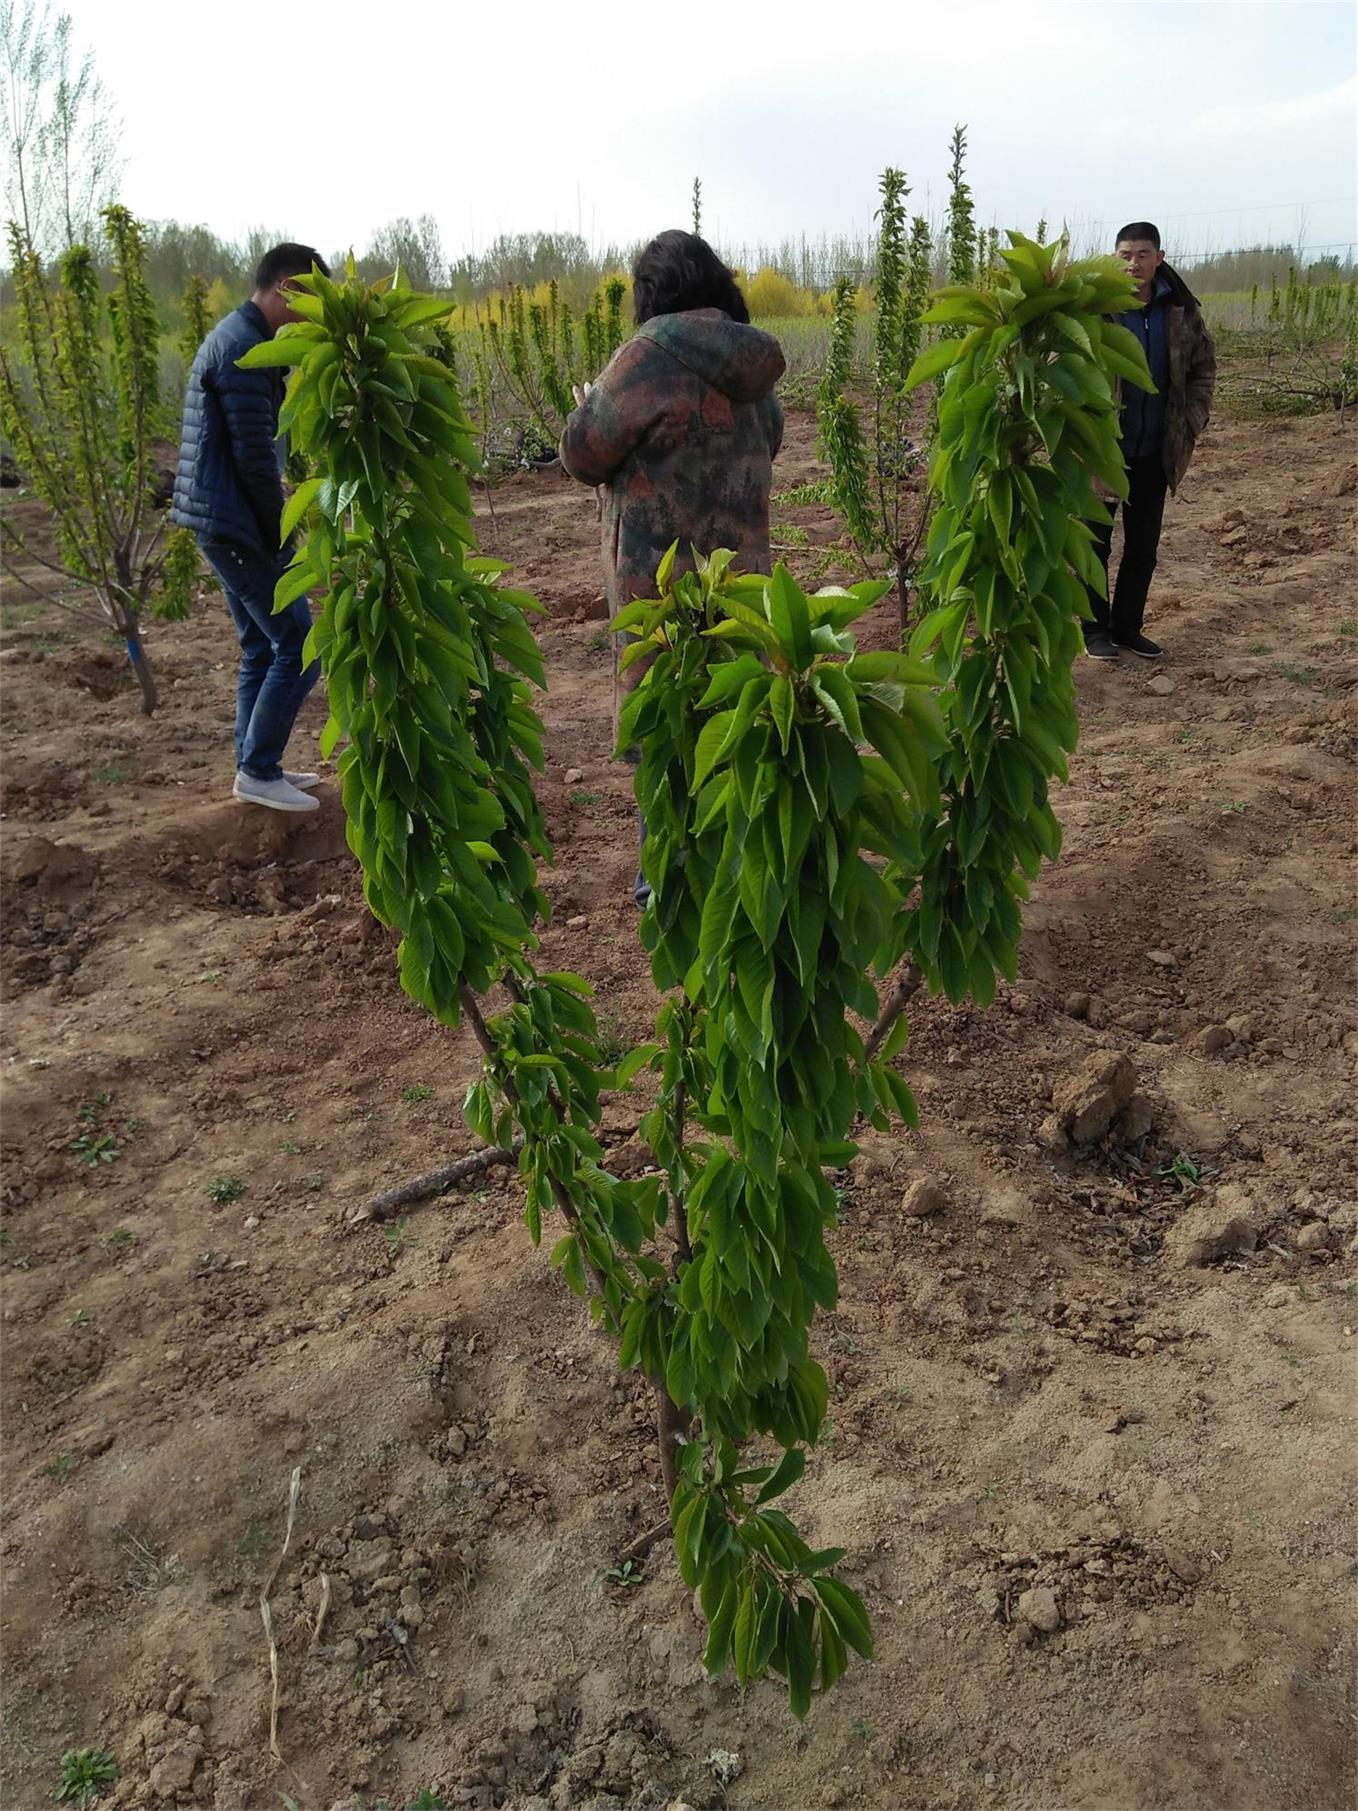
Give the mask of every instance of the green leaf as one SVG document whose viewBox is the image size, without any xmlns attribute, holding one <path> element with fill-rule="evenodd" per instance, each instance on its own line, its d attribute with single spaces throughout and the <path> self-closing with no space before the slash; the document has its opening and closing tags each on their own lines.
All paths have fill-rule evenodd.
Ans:
<svg viewBox="0 0 1358 1811">
<path fill-rule="evenodd" d="M 771 1476 L 756 1496 L 756 1503 L 761 1505 L 777 1497 L 793 1486 L 801 1477 L 805 1469 L 806 1457 L 804 1450 L 798 1447 L 792 1447 L 787 1450 Z"/>
<path fill-rule="evenodd" d="M 784 1623 L 790 1708 L 797 1718 L 804 1718 L 810 1710 L 817 1660 L 815 1636 L 816 1620 L 815 1606 L 809 1598 L 798 1599 L 795 1612 L 787 1616 Z"/>
<path fill-rule="evenodd" d="M 276 583 L 272 608 L 275 615 L 280 613 L 322 581 L 322 576 L 305 559 L 288 567 L 281 575 Z"/>
<path fill-rule="evenodd" d="M 236 361 L 238 367 L 247 370 L 293 366 L 298 364 L 309 348 L 309 343 L 297 335 L 289 335 L 282 332 L 271 340 L 261 342 Z"/>
<path fill-rule="evenodd" d="M 734 1619 L 732 1651 L 737 1678 L 740 1684 L 746 1685 L 754 1675 L 754 1665 L 757 1648 L 758 1620 L 753 1586 L 747 1583 L 741 1591 Z"/>
<path fill-rule="evenodd" d="M 737 721 L 737 712 L 732 709 L 717 713 L 705 723 L 699 735 L 695 755 L 693 784 L 695 788 L 701 786 L 722 752 L 727 735 Z"/>
<path fill-rule="evenodd" d="M 857 1592 L 837 1578 L 826 1574 L 811 1579 L 812 1587 L 825 1610 L 848 1645 L 864 1659 L 873 1658 L 873 1645 L 867 1613 Z"/>
<path fill-rule="evenodd" d="M 810 616 L 807 599 L 783 563 L 777 562 L 768 588 L 769 616 L 796 671 L 804 670 L 813 657 Z"/>
<path fill-rule="evenodd" d="M 711 1620 L 708 1640 L 703 1657 L 703 1664 L 710 1675 L 717 1676 L 724 1670 L 731 1652 L 733 1634 L 740 1593 L 735 1581 L 731 1580 L 725 1586 L 716 1612 Z"/>
<path fill-rule="evenodd" d="M 778 731 L 781 748 L 785 754 L 789 747 L 795 704 L 791 681 L 784 675 L 779 675 L 774 680 L 769 692 L 769 704 L 772 717 Z"/>
<path fill-rule="evenodd" d="M 280 545 L 286 544 L 295 528 L 319 494 L 324 480 L 313 478 L 300 485 L 288 501 L 282 515 L 280 529 Z"/>
<path fill-rule="evenodd" d="M 966 342 L 955 339 L 943 339 L 928 348 L 917 357 L 908 374 L 901 394 L 907 395 L 922 384 L 946 371 L 961 358 Z"/>
</svg>

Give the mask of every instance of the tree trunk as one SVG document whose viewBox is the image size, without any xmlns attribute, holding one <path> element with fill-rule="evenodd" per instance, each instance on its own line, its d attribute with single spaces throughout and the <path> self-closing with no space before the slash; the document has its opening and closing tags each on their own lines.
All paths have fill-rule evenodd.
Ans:
<svg viewBox="0 0 1358 1811">
<path fill-rule="evenodd" d="M 910 619 L 913 568 L 912 561 L 913 548 L 907 543 L 897 546 L 894 552 L 894 587 L 897 604 L 899 628 L 899 647 L 902 652 L 906 652 L 912 625 Z"/>
<path fill-rule="evenodd" d="M 677 1448 L 688 1439 L 689 1419 L 668 1395 L 663 1379 L 652 1378 L 657 1410 L 657 1433 L 660 1461 L 666 1496 L 667 1509 L 672 1502 L 678 1478 Z"/>
<path fill-rule="evenodd" d="M 156 710 L 158 696 L 154 676 L 138 629 L 135 625 L 125 631 L 127 649 L 141 693 L 141 714 L 150 718 Z"/>
<path fill-rule="evenodd" d="M 148 718 L 154 714 L 158 701 L 156 684 L 141 635 L 141 621 L 137 598 L 132 584 L 130 559 L 125 548 L 119 546 L 114 553 L 114 582 L 104 594 L 105 607 L 112 618 L 116 631 L 123 636 L 131 664 L 140 689 L 142 714 Z"/>
</svg>

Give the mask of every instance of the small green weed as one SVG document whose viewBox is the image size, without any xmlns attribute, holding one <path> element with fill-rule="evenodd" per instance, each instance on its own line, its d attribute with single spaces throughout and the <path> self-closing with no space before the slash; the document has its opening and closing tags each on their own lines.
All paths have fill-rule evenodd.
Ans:
<svg viewBox="0 0 1358 1811">
<path fill-rule="evenodd" d="M 206 970 L 195 976 L 195 984 L 201 984 L 216 985 L 224 979 L 224 970 Z"/>
<path fill-rule="evenodd" d="M 415 1104 L 427 1101 L 433 1097 L 435 1091 L 431 1086 L 424 1084 L 412 1084 L 402 1089 L 400 1096 L 401 1101 L 408 1104 Z"/>
<path fill-rule="evenodd" d="M 602 1008 L 597 1015 L 597 1047 L 603 1067 L 615 1067 L 629 1053 L 633 1045 L 617 1012 L 608 1008 Z"/>
<path fill-rule="evenodd" d="M 407 1218 L 403 1218 L 393 1224 L 382 1226 L 382 1232 L 390 1255 L 394 1260 L 413 1242 L 408 1231 L 409 1223 Z"/>
<path fill-rule="evenodd" d="M 103 1237 L 102 1243 L 105 1249 L 115 1255 L 131 1249 L 136 1243 L 136 1234 L 129 1228 L 118 1228 Z"/>
<path fill-rule="evenodd" d="M 1282 676 L 1292 683 L 1300 685 L 1311 686 L 1316 685 L 1319 676 L 1316 668 L 1301 665 L 1292 661 L 1277 662 L 1277 669 Z"/>
<path fill-rule="evenodd" d="M 292 1156 L 300 1154 L 303 1147 L 296 1141 L 289 1139 L 279 1141 L 278 1149 L 281 1154 Z"/>
<path fill-rule="evenodd" d="M 75 1807 L 75 1811 L 84 1811 L 99 1798 L 104 1788 L 113 1784 L 118 1776 L 117 1763 L 111 1754 L 91 1748 L 64 1751 L 60 1760 L 61 1784 L 54 1796 L 58 1802 L 67 1802 Z"/>
<path fill-rule="evenodd" d="M 68 1324 L 72 1327 L 82 1327 L 90 1324 L 92 1317 L 87 1309 L 80 1308 L 71 1312 L 68 1318 Z"/>
<path fill-rule="evenodd" d="M 104 1111 L 111 1102 L 111 1094 L 106 1091 L 96 1096 L 94 1100 L 83 1103 L 76 1111 L 76 1119 L 85 1124 L 96 1124 L 102 1121 Z"/>
<path fill-rule="evenodd" d="M 324 1187 L 326 1180 L 326 1173 L 318 1171 L 308 1173 L 302 1179 L 301 1186 L 308 1192 L 317 1193 Z"/>
<path fill-rule="evenodd" d="M 587 644 L 589 651 L 601 653 L 610 650 L 610 635 L 606 629 L 601 629 L 592 634 Z"/>
<path fill-rule="evenodd" d="M 80 1163 L 89 1168 L 95 1168 L 112 1163 L 120 1157 L 121 1151 L 114 1136 L 110 1133 L 91 1130 L 80 1135 L 70 1143 L 69 1148 Z"/>
<path fill-rule="evenodd" d="M 1347 638 L 1358 636 L 1358 622 L 1353 619 L 1343 619 L 1337 626 L 1337 632 L 1339 636 Z"/>
<path fill-rule="evenodd" d="M 1260 641 L 1249 645 L 1246 650 L 1247 654 L 1254 656 L 1260 656 L 1272 653 L 1273 649 L 1271 644 Z"/>
<path fill-rule="evenodd" d="M 1222 801 L 1222 812 L 1229 812 L 1242 815 L 1248 812 L 1249 807 L 1246 801 Z"/>
<path fill-rule="evenodd" d="M 248 1522 L 244 1533 L 236 1545 L 237 1554 L 247 1559 L 253 1564 L 258 1564 L 266 1549 L 268 1543 L 266 1530 L 258 1519 L 252 1517 Z"/>
<path fill-rule="evenodd" d="M 643 1581 L 643 1568 L 640 1562 L 628 1558 L 620 1564 L 608 1568 L 603 1575 L 607 1581 L 623 1589 L 632 1588 Z"/>
<path fill-rule="evenodd" d="M 130 769 L 117 760 L 114 760 L 95 770 L 95 777 L 99 782 L 112 785 L 125 783 L 132 778 Z"/>
<path fill-rule="evenodd" d="M 1202 1166 L 1188 1154 L 1179 1151 L 1168 1165 L 1163 1166 L 1157 1171 L 1158 1175 L 1175 1180 L 1181 1189 L 1187 1189 L 1201 1185 L 1203 1178 Z"/>
<path fill-rule="evenodd" d="M 1179 744 L 1189 746 L 1200 744 L 1203 740 L 1201 732 L 1190 728 L 1186 728 L 1179 731 L 1176 739 Z"/>
<path fill-rule="evenodd" d="M 567 796 L 571 805 L 578 808 L 586 808 L 591 807 L 599 802 L 602 795 L 594 791 L 576 789 Z"/>
<path fill-rule="evenodd" d="M 876 1730 L 870 1722 L 860 1717 L 852 1720 L 849 1725 L 850 1733 L 866 1744 L 874 1742 L 876 1738 Z"/>
<path fill-rule="evenodd" d="M 247 1186 L 240 1178 L 232 1176 L 216 1176 L 207 1184 L 207 1193 L 210 1200 L 217 1204 L 228 1204 L 241 1198 L 247 1191 Z"/>
<path fill-rule="evenodd" d="M 44 1468 L 46 1474 L 60 1484 L 67 1482 L 75 1469 L 78 1462 L 75 1456 L 67 1451 L 60 1451 Z"/>
</svg>

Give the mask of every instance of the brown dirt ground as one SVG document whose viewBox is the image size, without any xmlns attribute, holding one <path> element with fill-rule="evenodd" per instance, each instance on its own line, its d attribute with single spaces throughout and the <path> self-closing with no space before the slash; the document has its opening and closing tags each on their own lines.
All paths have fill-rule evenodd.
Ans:
<svg viewBox="0 0 1358 1811">
<path fill-rule="evenodd" d="M 108 1748 L 122 1769 L 107 1804 L 358 1810 L 435 1786 L 451 1805 L 825 1807 L 1335 1808 L 1353 1803 L 1354 1167 L 1353 434 L 1331 419 L 1214 426 L 1169 517 L 1150 627 L 1169 644 L 1163 695 L 1139 663 L 1079 668 L 1085 735 L 1060 805 L 1067 849 L 1035 891 L 1018 983 L 986 1015 L 917 999 L 904 1066 L 924 1110 L 918 1136 L 867 1137 L 835 1242 L 843 1299 L 817 1336 L 832 1375 L 832 1426 L 792 1504 L 813 1534 L 844 1543 L 880 1647 L 796 1728 L 776 1690 L 705 1680 L 697 1625 L 663 1548 L 631 1587 L 606 1572 L 660 1506 L 646 1402 L 526 1238 L 514 1189 L 502 1180 L 412 1211 L 399 1227 L 345 1224 L 373 1192 L 471 1146 L 458 1106 L 473 1056 L 400 996 L 387 938 L 364 918 L 334 796 L 302 827 L 229 802 L 233 644 L 221 600 L 153 636 L 164 708 L 141 721 L 117 648 L 77 643 L 11 583 L 4 611 L 4 1288 L 5 1805 L 49 1804 L 65 1747 Z M 620 1036 L 642 1032 L 654 1007 L 628 896 L 635 849 L 626 773 L 608 759 L 609 677 L 590 498 L 548 471 L 504 484 L 485 538 L 549 604 L 546 803 L 558 851 L 548 956 L 590 975 Z M 1144 1145 L 1057 1157 L 1035 1139 L 1054 1087 L 1096 1049 L 1128 1052 L 1156 1111 Z M 295 1538 L 272 1595 L 281 1682 L 280 1767 L 268 1755 L 269 1666 L 257 1598 L 281 1544 L 292 1468 L 302 1473 Z M 1175 1226 L 1246 1209 L 1259 1243 L 1200 1270 L 1176 1257 Z M 1064 1625 L 1025 1641 L 1016 1596 L 1049 1583 Z M 810 422 L 795 416 L 780 482 L 814 471 Z M 937 1180 L 947 1209 L 921 1221 L 898 1211 L 907 1183 Z M 87 1169 L 70 1148 L 79 1136 L 111 1138 L 116 1158 Z M 293 748 L 305 760 L 324 713 L 313 696 Z M 1232 1020 L 1231 1041 L 1208 1053 L 1197 1033 Z M 610 1134 L 625 1141 L 637 1106 L 610 1109 Z M 824 542 L 824 516 L 804 509 L 794 520 Z M 1162 1173 L 1183 1152 L 1202 1180 Z"/>
</svg>

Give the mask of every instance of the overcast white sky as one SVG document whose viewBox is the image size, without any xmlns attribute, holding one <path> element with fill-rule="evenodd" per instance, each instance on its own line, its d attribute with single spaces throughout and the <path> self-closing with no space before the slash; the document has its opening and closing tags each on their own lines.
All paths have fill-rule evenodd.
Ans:
<svg viewBox="0 0 1358 1811">
<path fill-rule="evenodd" d="M 124 125 L 124 198 L 141 216 L 203 223 L 230 237 L 264 224 L 331 250 L 364 244 L 374 228 L 397 214 L 434 214 L 452 256 L 501 231 L 578 228 L 589 240 L 627 242 L 688 221 L 692 177 L 704 180 L 704 229 L 724 245 L 868 228 L 882 166 L 904 166 L 920 210 L 939 210 L 952 123 L 969 125 L 970 175 L 983 221 L 1032 229 L 1040 215 L 1080 226 L 1150 216 L 1182 252 L 1299 235 L 1314 249 L 1355 240 L 1355 6 L 1351 0 L 1107 0 L 914 3 L 910 0 L 679 0 L 582 5 L 569 0 L 326 0 L 311 6 L 255 0 L 60 0 L 119 107 Z"/>
</svg>

